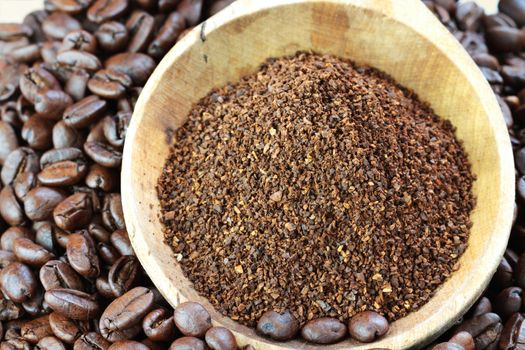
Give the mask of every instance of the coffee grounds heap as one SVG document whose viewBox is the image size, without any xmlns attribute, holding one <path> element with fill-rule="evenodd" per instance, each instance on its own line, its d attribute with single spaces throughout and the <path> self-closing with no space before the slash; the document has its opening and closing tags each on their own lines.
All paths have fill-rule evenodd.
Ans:
<svg viewBox="0 0 525 350">
<path fill-rule="evenodd" d="M 257 73 L 245 77 L 239 82 L 214 90 L 194 106 L 185 125 L 176 131 L 173 146 L 157 186 L 166 241 L 171 245 L 183 270 L 198 292 L 207 298 L 221 313 L 252 327 L 266 310 L 291 310 L 300 322 L 326 316 L 347 320 L 359 311 L 374 310 L 393 321 L 421 307 L 457 267 L 458 259 L 466 248 L 471 222 L 468 216 L 476 203 L 472 193 L 473 178 L 467 156 L 450 123 L 441 119 L 413 93 L 377 70 L 334 57 L 300 52 L 294 56 L 268 60 Z"/>
</svg>

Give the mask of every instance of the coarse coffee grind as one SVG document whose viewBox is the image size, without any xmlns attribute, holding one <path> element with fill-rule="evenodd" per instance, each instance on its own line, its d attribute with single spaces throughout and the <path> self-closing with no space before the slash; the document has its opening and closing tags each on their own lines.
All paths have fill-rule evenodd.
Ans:
<svg viewBox="0 0 525 350">
<path fill-rule="evenodd" d="M 220 312 L 245 325 L 253 326 L 266 310 L 290 310 L 301 323 L 328 315 L 344 320 L 363 310 L 373 310 L 393 321 L 421 307 L 456 268 L 459 258 L 466 248 L 471 224 L 469 216 L 475 204 L 472 188 L 474 179 L 467 156 L 450 123 L 440 118 L 413 93 L 378 70 L 334 57 L 308 53 L 299 53 L 294 56 L 268 60 L 257 72 L 211 92 L 194 106 L 185 125 L 176 131 L 173 146 L 157 186 L 166 241 L 171 245 L 183 270 L 198 292 L 207 298 Z"/>
</svg>

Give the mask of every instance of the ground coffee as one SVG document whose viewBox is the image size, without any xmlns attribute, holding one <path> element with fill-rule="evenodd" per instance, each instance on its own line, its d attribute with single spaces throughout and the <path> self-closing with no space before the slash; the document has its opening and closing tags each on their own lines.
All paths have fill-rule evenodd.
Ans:
<svg viewBox="0 0 525 350">
<path fill-rule="evenodd" d="M 467 157 L 450 123 L 441 119 L 413 93 L 379 71 L 333 57 L 301 52 L 296 56 L 269 60 L 254 74 L 212 92 L 195 105 L 186 124 L 175 133 L 174 145 L 158 184 L 166 240 L 173 248 L 184 272 L 194 284 L 196 289 L 224 314 L 246 325 L 254 326 L 258 318 L 267 310 L 290 310 L 301 323 L 318 317 L 329 316 L 345 320 L 362 310 L 374 310 L 393 321 L 421 307 L 453 271 L 467 244 L 470 225 L 469 214 L 475 204 L 471 190 L 473 179 Z"/>
</svg>

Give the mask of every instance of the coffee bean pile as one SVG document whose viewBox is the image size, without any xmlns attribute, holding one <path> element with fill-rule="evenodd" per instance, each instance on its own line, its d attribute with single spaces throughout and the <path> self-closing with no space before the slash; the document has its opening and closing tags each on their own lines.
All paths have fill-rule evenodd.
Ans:
<svg viewBox="0 0 525 350">
<path fill-rule="evenodd" d="M 295 56 L 269 60 L 257 73 L 212 92 L 194 107 L 187 123 L 174 133 L 174 144 L 159 182 L 158 189 L 167 241 L 171 243 L 183 270 L 199 292 L 206 296 L 222 314 L 252 327 L 267 310 L 289 310 L 301 324 L 318 317 L 335 317 L 344 322 L 361 311 L 374 310 L 393 321 L 425 304 L 439 285 L 449 276 L 466 246 L 470 225 L 469 214 L 475 203 L 471 191 L 473 179 L 467 157 L 450 123 L 440 119 L 414 95 L 375 69 L 357 66 L 332 56 L 300 53 Z"/>
<path fill-rule="evenodd" d="M 126 131 L 137 96 L 159 60 L 187 30 L 232 1 L 172 0 L 50 0 L 45 2 L 45 10 L 33 12 L 20 24 L 0 24 L 0 307 L 0 350 L 23 349 L 167 349 L 171 345 L 171 349 L 237 349 L 238 345 L 230 330 L 212 326 L 210 316 L 199 304 L 183 303 L 174 312 L 147 278 L 131 248 L 122 213 L 119 173 Z"/>
</svg>

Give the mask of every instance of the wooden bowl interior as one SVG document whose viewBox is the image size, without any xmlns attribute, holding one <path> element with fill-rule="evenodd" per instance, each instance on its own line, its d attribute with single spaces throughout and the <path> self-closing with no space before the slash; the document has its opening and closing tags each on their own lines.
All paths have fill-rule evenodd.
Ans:
<svg viewBox="0 0 525 350">
<path fill-rule="evenodd" d="M 251 343 L 258 349 L 312 349 L 316 347 L 298 341 L 275 343 L 257 336 L 253 331 L 221 316 L 206 300 L 198 296 L 176 262 L 170 248 L 163 243 L 162 227 L 158 219 L 159 207 L 155 187 L 171 145 L 170 134 L 184 123 L 190 107 L 212 89 L 256 70 L 267 58 L 293 54 L 300 49 L 336 55 L 376 67 L 388 73 L 403 85 L 412 89 L 441 116 L 451 121 L 457 128 L 457 136 L 463 141 L 477 178 L 474 187 L 478 205 L 472 215 L 473 225 L 468 248 L 461 258 L 459 269 L 421 309 L 394 323 L 387 337 L 372 346 L 388 348 L 409 348 L 429 341 L 451 325 L 476 299 L 486 286 L 504 251 L 511 225 L 514 197 L 514 172 L 510 144 L 498 105 L 487 83 L 474 64 L 456 41 L 418 0 L 356 0 L 352 1 L 240 0 L 190 33 L 165 57 L 146 86 L 138 102 L 125 146 L 122 192 L 126 221 L 132 242 L 138 256 L 152 280 L 173 306 L 188 299 L 201 302 L 209 309 L 215 322 L 234 330 L 241 344 Z M 370 346 L 346 341 L 326 348 L 341 349 L 351 346 L 364 349 Z"/>
</svg>

